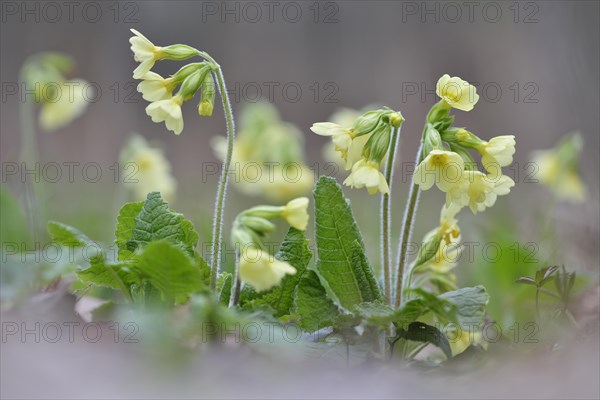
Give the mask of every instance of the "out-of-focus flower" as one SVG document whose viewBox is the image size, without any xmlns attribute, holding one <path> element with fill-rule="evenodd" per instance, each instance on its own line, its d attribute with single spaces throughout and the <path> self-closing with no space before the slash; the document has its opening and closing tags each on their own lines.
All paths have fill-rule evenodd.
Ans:
<svg viewBox="0 0 600 400">
<path fill-rule="evenodd" d="M 579 174 L 579 162 L 580 156 L 583 146 L 583 139 L 579 133 L 572 133 L 563 138 L 559 144 L 553 149 L 543 151 L 539 150 L 532 153 L 531 158 L 532 162 L 537 166 L 537 173 L 536 177 L 540 183 L 550 188 L 559 199 L 574 202 L 583 202 L 586 196 L 586 188 Z"/>
<path fill-rule="evenodd" d="M 315 173 L 305 164 L 302 146 L 302 134 L 295 126 L 281 121 L 276 109 L 271 104 L 265 103 L 249 104 L 244 108 L 240 117 L 241 123 L 235 142 L 232 158 L 232 171 L 234 171 L 231 181 L 236 188 L 247 195 L 263 197 L 274 202 L 283 202 L 307 194 L 313 187 Z M 217 158 L 224 160 L 226 154 L 227 144 L 225 139 L 221 137 L 213 137 L 211 143 L 214 152 Z"/>
<path fill-rule="evenodd" d="M 441 98 L 451 107 L 457 109 L 464 111 L 471 111 L 479 100 L 479 96 L 476 92 L 476 88 L 472 85 L 458 77 L 450 77 L 447 73 L 438 80 L 436 87 L 436 93 Z"/>
<path fill-rule="evenodd" d="M 308 224 L 309 216 L 307 210 L 309 203 L 309 199 L 306 197 L 301 197 L 292 200 L 286 204 L 282 213 L 283 218 L 293 227 L 300 230 L 305 230 Z"/>
<path fill-rule="evenodd" d="M 270 289 L 280 284 L 285 275 L 292 275 L 296 274 L 296 269 L 286 262 L 278 260 L 265 251 L 252 246 L 247 246 L 242 249 L 240 256 L 239 271 L 239 279 L 252 286 L 258 292 L 262 292 Z"/>
<path fill-rule="evenodd" d="M 140 135 L 134 135 L 129 140 L 121 152 L 120 159 L 121 166 L 127 171 L 131 171 L 129 165 L 135 166 L 134 173 L 124 182 L 125 187 L 129 189 L 135 199 L 139 201 L 146 199 L 148 193 L 155 191 L 160 192 L 162 197 L 170 203 L 174 201 L 176 190 L 176 182 L 171 173 L 171 166 L 161 149 L 150 146 L 146 140 Z"/>
<path fill-rule="evenodd" d="M 57 89 L 54 97 L 43 98 L 39 119 L 40 126 L 45 130 L 49 131 L 56 130 L 65 126 L 78 117 L 87 109 L 86 89 L 89 83 L 84 80 L 78 79 L 76 80 L 60 82 L 56 87 Z"/>
<path fill-rule="evenodd" d="M 362 159 L 354 164 L 351 174 L 345 179 L 344 184 L 353 188 L 367 188 L 369 194 L 374 194 L 378 192 L 385 194 L 389 193 L 389 187 L 384 175 L 379 169 L 379 164 L 376 162 Z"/>
<path fill-rule="evenodd" d="M 465 351 L 469 346 L 476 345 L 486 347 L 486 343 L 483 339 L 481 332 L 477 331 L 472 331 L 469 329 L 465 329 L 458 327 L 454 327 L 454 329 L 445 329 L 449 342 L 452 352 L 453 357 L 458 355 Z"/>
</svg>

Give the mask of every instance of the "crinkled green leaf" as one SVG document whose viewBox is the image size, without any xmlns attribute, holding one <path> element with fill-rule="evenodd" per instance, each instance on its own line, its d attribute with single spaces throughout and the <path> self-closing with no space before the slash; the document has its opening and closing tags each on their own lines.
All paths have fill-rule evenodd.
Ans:
<svg viewBox="0 0 600 400">
<path fill-rule="evenodd" d="M 128 243 L 132 238 L 134 229 L 136 225 L 136 218 L 144 206 L 144 202 L 142 200 L 141 202 L 127 203 L 121 207 L 117 220 L 115 235 L 116 239 L 115 242 L 118 249 L 118 260 L 126 260 L 132 257 L 135 246 L 131 248 L 128 247 Z"/>
<path fill-rule="evenodd" d="M 447 292 L 437 297 L 453 304 L 454 304 L 457 310 L 456 315 L 459 324 L 464 328 L 470 329 L 474 327 L 478 327 L 484 320 L 486 306 L 489 300 L 489 296 L 485 288 L 479 285 L 480 286 L 472 287 L 462 288 L 455 291 Z"/>
<path fill-rule="evenodd" d="M 321 177 L 318 182 L 314 194 L 315 200 L 316 240 L 318 256 L 317 271 L 324 280 L 329 293 L 337 302 L 341 306 L 348 310 L 363 302 L 381 298 L 381 292 L 378 286 L 373 284 L 375 278 L 364 253 L 364 245 L 350 207 L 349 201 L 344 198 L 341 188 L 333 178 Z"/>
<path fill-rule="evenodd" d="M 203 281 L 202 270 L 195 264 L 194 259 L 189 256 L 182 248 L 166 240 L 150 241 L 139 254 L 137 253 L 132 264 L 132 269 L 143 279 L 148 281 L 161 292 L 166 300 L 173 303 L 178 304 L 186 301 L 191 294 L 197 292 L 204 286 Z"/>
<path fill-rule="evenodd" d="M 101 256 L 91 258 L 89 268 L 76 271 L 78 278 L 85 283 L 91 283 L 98 286 L 107 287 L 120 290 L 124 286 L 129 289 L 131 285 L 140 283 L 137 273 L 131 269 L 131 265 L 123 262 L 119 263 L 109 263 Z"/>
<path fill-rule="evenodd" d="M 304 274 L 310 261 L 312 254 L 308 246 L 308 241 L 305 237 L 303 232 L 294 228 L 290 228 L 275 257 L 279 260 L 287 262 L 296 269 L 296 275 L 286 275 L 282 280 L 281 284 L 266 292 L 258 293 L 247 285 L 242 292 L 240 302 L 245 309 L 253 309 L 263 306 L 267 306 L 274 310 L 274 314 L 277 318 L 289 314 L 294 302 L 294 293 L 297 286 Z"/>
<path fill-rule="evenodd" d="M 162 199 L 159 192 L 151 192 L 148 195 L 143 207 L 139 213 L 135 218 L 135 226 L 133 229 L 131 238 L 126 245 L 130 251 L 145 246 L 154 241 L 165 240 L 183 249 L 190 257 L 195 257 L 195 250 L 198 240 L 198 235 L 190 221 L 186 220 L 182 214 L 172 211 L 167 203 Z"/>
<path fill-rule="evenodd" d="M 70 247 L 83 247 L 93 242 L 87 236 L 75 228 L 59 222 L 53 221 L 48 221 L 47 228 L 48 232 L 53 242 L 60 245 Z"/>
<path fill-rule="evenodd" d="M 325 288 L 322 286 L 318 276 L 314 271 L 308 270 L 304 275 L 297 286 L 294 303 L 295 311 L 300 317 L 300 327 L 310 333 L 332 325 L 334 320 L 340 313 L 338 308 L 334 303 L 327 295 Z"/>
</svg>

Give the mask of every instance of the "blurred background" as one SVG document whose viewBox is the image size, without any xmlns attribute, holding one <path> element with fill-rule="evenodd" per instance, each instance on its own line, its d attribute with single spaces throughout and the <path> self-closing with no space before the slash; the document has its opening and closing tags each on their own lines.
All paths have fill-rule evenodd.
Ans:
<svg viewBox="0 0 600 400">
<path fill-rule="evenodd" d="M 464 242 L 499 240 L 505 256 L 491 260 L 477 255 L 456 269 L 462 284 L 485 284 L 491 293 L 490 314 L 510 326 L 519 303 L 514 278 L 528 274 L 546 263 L 566 266 L 579 272 L 592 285 L 589 315 L 597 313 L 598 243 L 599 239 L 600 105 L 600 3 L 593 1 L 558 1 L 520 2 L 425 2 L 397 1 L 271 2 L 169 1 L 79 2 L 71 9 L 61 3 L 3 1 L 0 41 L 2 96 L 0 119 L 0 155 L 3 165 L 19 161 L 20 133 L 19 110 L 25 95 L 19 83 L 19 71 L 28 56 L 45 50 L 71 54 L 77 67 L 68 75 L 92 82 L 96 93 L 84 114 L 62 129 L 37 134 L 41 163 L 98 163 L 103 175 L 97 182 L 89 182 L 81 168 L 76 166 L 73 183 L 67 179 L 67 166 L 58 182 L 44 184 L 47 217 L 79 227 L 96 241 L 111 242 L 118 208 L 128 199 L 112 169 L 132 132 L 161 145 L 172 166 L 172 173 L 178 184 L 173 207 L 194 222 L 204 242 L 209 240 L 217 174 L 206 174 L 205 165 L 218 162 L 210 144 L 213 137 L 226 134 L 219 97 L 212 118 L 199 118 L 195 101 L 183 105 L 185 128 L 179 138 L 145 114 L 146 103 L 138 92 L 131 73 L 136 66 L 129 46 L 130 28 L 137 29 L 158 45 L 185 43 L 210 53 L 223 68 L 236 117 L 247 103 L 270 102 L 278 109 L 282 120 L 295 125 L 303 137 L 306 165 L 326 175 L 323 147 L 328 141 L 308 130 L 313 122 L 325 121 L 341 107 L 360 109 L 369 104 L 385 105 L 401 111 L 406 120 L 402 129 L 399 164 L 394 183 L 394 244 L 397 238 L 410 178 L 404 167 L 412 165 L 427 111 L 436 102 L 435 83 L 442 74 L 456 75 L 476 85 L 481 98 L 473 112 L 456 112 L 456 126 L 464 126 L 484 139 L 499 135 L 515 134 L 518 145 L 514 165 L 504 171 L 517 182 L 510 195 L 500 198 L 494 208 L 474 217 L 465 209 L 460 216 Z M 579 168 L 588 193 L 584 202 L 576 204 L 558 201 L 548 212 L 551 191 L 536 182 L 529 163 L 532 151 L 554 147 L 564 134 L 579 130 L 585 142 Z M 345 188 L 346 195 L 351 199 L 373 263 L 377 265 L 379 229 L 377 220 L 380 197 Z M 443 194 L 433 190 L 423 195 L 414 234 L 415 241 L 437 224 Z M 226 238 L 232 218 L 243 209 L 267 200 L 246 195 L 232 188 L 229 193 Z M 3 166 L 2 182 L 18 197 L 24 193 L 19 176 L 7 174 Z M 183 63 L 159 61 L 154 69 L 163 76 L 174 73 Z M 548 213 L 556 237 L 550 244 L 542 236 Z M 526 255 L 534 255 L 535 263 L 526 263 Z M 338 177 L 342 181 L 348 173 L 339 170 Z"/>
</svg>

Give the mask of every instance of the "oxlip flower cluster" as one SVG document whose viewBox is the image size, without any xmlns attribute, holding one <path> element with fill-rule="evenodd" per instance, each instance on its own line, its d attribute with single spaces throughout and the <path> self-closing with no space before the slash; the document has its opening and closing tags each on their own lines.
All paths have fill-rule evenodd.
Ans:
<svg viewBox="0 0 600 400">
<path fill-rule="evenodd" d="M 330 137 L 335 149 L 343 160 L 345 169 L 352 171 L 343 183 L 353 188 L 366 188 L 370 194 L 380 193 L 389 194 L 389 184 L 380 169 L 381 165 L 387 156 L 390 149 L 392 129 L 398 129 L 404 120 L 400 112 L 394 111 L 388 108 L 382 108 L 377 110 L 366 112 L 356 118 L 352 127 L 345 126 L 331 122 L 320 122 L 312 125 L 311 130 L 318 135 Z"/>
<path fill-rule="evenodd" d="M 536 167 L 537 172 L 536 179 L 542 184 L 550 188 L 557 198 L 577 203 L 585 200 L 586 194 L 586 189 L 579 173 L 579 165 L 580 157 L 583 147 L 583 138 L 577 131 L 564 136 L 554 149 L 546 150 L 539 150 L 532 153 L 531 160 Z"/>
<path fill-rule="evenodd" d="M 22 68 L 22 77 L 30 87 L 35 89 L 35 102 L 41 104 L 41 108 L 39 116 L 39 124 L 45 131 L 52 131 L 62 128 L 81 115 L 87 107 L 89 100 L 95 96 L 91 91 L 89 83 L 82 79 L 67 79 L 66 75 L 74 68 L 74 61 L 69 57 L 59 53 L 42 53 L 32 56 Z"/>
<path fill-rule="evenodd" d="M 120 161 L 121 165 L 124 169 L 124 173 L 134 172 L 131 179 L 126 179 L 124 185 L 132 194 L 136 201 L 144 200 L 150 192 L 158 191 L 164 199 L 170 203 L 174 201 L 177 184 L 171 172 L 171 165 L 160 148 L 152 146 L 141 136 L 136 134 L 129 139 L 120 154 Z"/>
<path fill-rule="evenodd" d="M 423 190 L 427 190 L 435 185 L 446 194 L 446 206 L 469 207 L 474 214 L 494 205 L 498 196 L 507 195 L 515 182 L 509 177 L 502 174 L 502 168 L 508 166 L 512 163 L 516 143 L 514 135 L 505 135 L 492 138 L 487 142 L 464 128 L 453 127 L 454 117 L 449 115 L 451 107 L 468 112 L 473 109 L 479 98 L 474 87 L 458 77 L 443 75 L 438 82 L 436 93 L 442 98 L 429 112 L 423 134 L 423 151 L 421 160 L 414 173 L 413 180 Z M 479 153 L 485 172 L 478 171 L 469 150 L 474 150 Z"/>
<path fill-rule="evenodd" d="M 238 276 L 241 281 L 250 285 L 258 292 L 266 291 L 280 284 L 285 275 L 292 275 L 296 274 L 296 269 L 288 263 L 277 259 L 265 249 L 263 240 L 267 233 L 272 231 L 276 226 L 271 221 L 279 219 L 286 221 L 292 227 L 299 230 L 305 230 L 308 224 L 309 217 L 307 211 L 309 200 L 306 196 L 291 200 L 284 206 L 272 206 L 260 205 L 244 211 L 237 216 L 233 223 L 232 236 L 232 242 L 239 251 L 239 259 Z"/>
<path fill-rule="evenodd" d="M 154 45 L 151 41 L 135 29 L 130 30 L 135 34 L 130 39 L 131 49 L 134 54 L 134 60 L 140 63 L 133 73 L 134 79 L 142 79 L 137 88 L 145 100 L 152 102 L 146 108 L 146 112 L 156 124 L 164 122 L 167 129 L 178 135 L 182 132 L 184 125 L 181 107 L 183 103 L 192 99 L 197 93 L 201 91 L 201 99 L 198 105 L 198 113 L 202 116 L 211 116 L 213 110 L 215 95 L 215 86 L 212 74 L 218 68 L 216 64 L 209 60 L 197 63 L 190 63 L 181 68 L 173 75 L 165 78 L 151 70 L 157 60 L 172 60 L 181 61 L 197 56 L 202 56 L 207 58 L 205 54 L 194 48 L 183 44 L 176 44 L 163 47 Z"/>
<path fill-rule="evenodd" d="M 240 115 L 240 128 L 234 144 L 233 155 L 233 170 L 236 175 L 232 174 L 234 187 L 247 195 L 263 197 L 274 202 L 284 202 L 296 197 L 306 195 L 312 188 L 314 184 L 314 172 L 306 165 L 303 148 L 301 132 L 293 125 L 282 121 L 275 107 L 269 103 L 254 103 L 244 107 Z M 212 138 L 211 144 L 218 159 L 225 160 L 227 145 L 225 138 L 217 136 Z"/>
</svg>

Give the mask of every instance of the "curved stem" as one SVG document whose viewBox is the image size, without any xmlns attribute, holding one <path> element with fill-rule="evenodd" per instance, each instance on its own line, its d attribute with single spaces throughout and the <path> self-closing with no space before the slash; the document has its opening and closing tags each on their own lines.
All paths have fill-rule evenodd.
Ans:
<svg viewBox="0 0 600 400">
<path fill-rule="evenodd" d="M 216 288 L 217 274 L 220 267 L 223 217 L 224 213 L 224 206 L 228 181 L 230 165 L 231 164 L 235 132 L 234 120 L 227 90 L 221 67 L 215 63 L 216 69 L 217 80 L 224 110 L 227 127 L 227 151 L 218 186 L 213 224 L 210 287 L 214 292 Z"/>
<path fill-rule="evenodd" d="M 414 221 L 418 205 L 418 201 L 420 193 L 420 187 L 413 183 L 410 187 L 407 203 L 405 209 L 401 230 L 399 244 L 397 270 L 396 283 L 395 304 L 398 309 L 402 304 L 402 299 L 403 293 L 402 289 L 405 285 L 406 276 L 405 271 L 407 256 L 407 248 L 410 241 Z M 420 145 L 416 155 L 415 168 L 421 160 L 423 147 L 423 139 L 421 139 Z"/>
<path fill-rule="evenodd" d="M 391 290 L 392 286 L 391 269 L 391 247 L 390 243 L 391 239 L 390 235 L 391 219 L 390 211 L 391 205 L 391 196 L 394 165 L 397 149 L 398 138 L 400 131 L 400 127 L 395 127 L 392 132 L 389 153 L 385 171 L 385 178 L 389 187 L 389 193 L 383 194 L 381 198 L 381 233 L 383 241 L 381 255 L 384 279 L 384 292 L 387 305 L 392 305 L 392 294 Z"/>
</svg>

